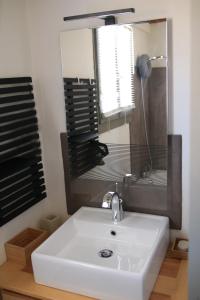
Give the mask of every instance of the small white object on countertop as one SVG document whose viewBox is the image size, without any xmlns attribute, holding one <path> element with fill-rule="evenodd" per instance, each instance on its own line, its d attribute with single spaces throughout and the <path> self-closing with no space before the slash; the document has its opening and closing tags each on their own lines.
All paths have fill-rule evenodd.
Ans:
<svg viewBox="0 0 200 300">
<path fill-rule="evenodd" d="M 177 245 L 177 248 L 180 250 L 184 251 L 188 251 L 189 246 L 189 242 L 186 240 L 180 240 Z"/>
</svg>

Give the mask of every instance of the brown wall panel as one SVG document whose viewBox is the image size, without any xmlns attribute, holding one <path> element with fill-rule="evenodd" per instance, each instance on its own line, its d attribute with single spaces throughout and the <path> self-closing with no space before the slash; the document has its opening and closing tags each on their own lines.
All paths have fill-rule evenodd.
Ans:
<svg viewBox="0 0 200 300">
<path fill-rule="evenodd" d="M 170 220 L 170 227 L 174 229 L 181 229 L 182 221 L 182 137 L 179 135 L 168 135 L 168 172 L 167 179 L 168 183 L 167 186 L 145 185 L 133 185 L 126 189 L 121 189 L 124 200 L 124 210 L 153 214 L 168 216 Z M 114 191 L 116 182 L 100 180 L 82 179 L 79 178 L 72 181 L 70 180 L 69 165 L 67 150 L 67 138 L 66 133 L 61 133 L 61 142 L 62 148 L 65 177 L 66 197 L 68 210 L 68 214 L 72 214 L 82 206 L 101 207 L 102 200 L 105 193 L 109 191 Z"/>
</svg>

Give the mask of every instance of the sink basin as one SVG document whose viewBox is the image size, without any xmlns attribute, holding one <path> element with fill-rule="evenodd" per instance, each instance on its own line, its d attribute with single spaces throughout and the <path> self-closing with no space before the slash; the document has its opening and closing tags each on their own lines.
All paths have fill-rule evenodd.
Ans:
<svg viewBox="0 0 200 300">
<path fill-rule="evenodd" d="M 117 224 L 112 224 L 111 210 L 107 210 L 95 208 L 82 207 L 71 217 L 52 235 L 38 248 L 32 254 L 32 259 L 35 281 L 40 284 L 84 295 L 103 300 L 148 300 L 157 277 L 162 262 L 165 256 L 169 241 L 169 222 L 167 217 L 125 212 L 124 219 Z"/>
</svg>

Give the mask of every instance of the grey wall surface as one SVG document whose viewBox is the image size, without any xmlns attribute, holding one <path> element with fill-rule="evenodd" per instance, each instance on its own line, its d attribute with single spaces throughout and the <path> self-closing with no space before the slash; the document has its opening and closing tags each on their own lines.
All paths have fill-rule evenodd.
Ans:
<svg viewBox="0 0 200 300">
<path fill-rule="evenodd" d="M 158 68 L 153 68 L 151 76 L 147 79 L 143 80 L 144 100 L 145 111 L 148 137 L 151 151 L 151 156 L 153 164 L 153 169 L 162 170 L 166 170 L 167 164 L 167 158 L 166 154 L 167 144 L 167 112 L 166 89 L 167 91 L 166 71 L 166 67 L 160 67 Z M 150 162 L 148 150 L 145 133 L 144 119 L 141 86 L 141 81 L 136 71 L 134 78 L 135 90 L 135 107 L 131 115 L 130 130 L 130 141 L 132 146 L 131 151 L 131 168 L 133 173 L 140 177 L 142 172 Z"/>
<path fill-rule="evenodd" d="M 199 33 L 200 23 L 200 0 L 192 0 L 192 14 L 191 18 L 192 40 L 191 38 L 192 46 L 192 70 L 191 68 L 192 79 L 191 84 L 192 82 L 191 113 L 191 136 L 190 145 L 191 149 L 190 158 L 191 162 L 190 181 L 191 198 L 190 199 L 190 232 L 189 237 L 190 241 L 189 262 L 189 300 L 200 300 L 200 231 L 200 179 L 199 175 L 200 165 L 200 160 L 199 156 L 200 152 L 200 121 L 199 117 L 200 107 L 200 84 L 199 80 L 200 52 L 200 37 Z M 195 159 L 196 156 L 199 159 Z"/>
</svg>

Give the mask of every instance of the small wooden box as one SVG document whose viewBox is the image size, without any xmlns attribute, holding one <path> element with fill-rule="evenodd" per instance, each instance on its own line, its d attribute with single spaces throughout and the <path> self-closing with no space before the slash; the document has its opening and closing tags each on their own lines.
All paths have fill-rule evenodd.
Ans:
<svg viewBox="0 0 200 300">
<path fill-rule="evenodd" d="M 59 228 L 62 223 L 61 220 L 60 216 L 54 215 L 49 215 L 41 219 L 40 224 L 40 228 L 45 230 L 50 234 L 51 234 L 58 228 Z"/>
<path fill-rule="evenodd" d="M 13 261 L 18 263 L 22 265 L 23 266 L 30 264 L 31 260 L 31 253 L 48 237 L 48 233 L 46 231 L 38 229 L 28 228 L 23 231 L 7 242 L 6 241 L 5 247 L 7 258 L 7 260 Z"/>
<path fill-rule="evenodd" d="M 169 256 L 174 258 L 181 259 L 188 259 L 188 251 L 186 251 L 178 249 L 178 247 L 177 246 L 179 241 L 182 240 L 189 241 L 186 239 L 180 238 L 176 238 L 171 247 L 169 250 Z"/>
</svg>

